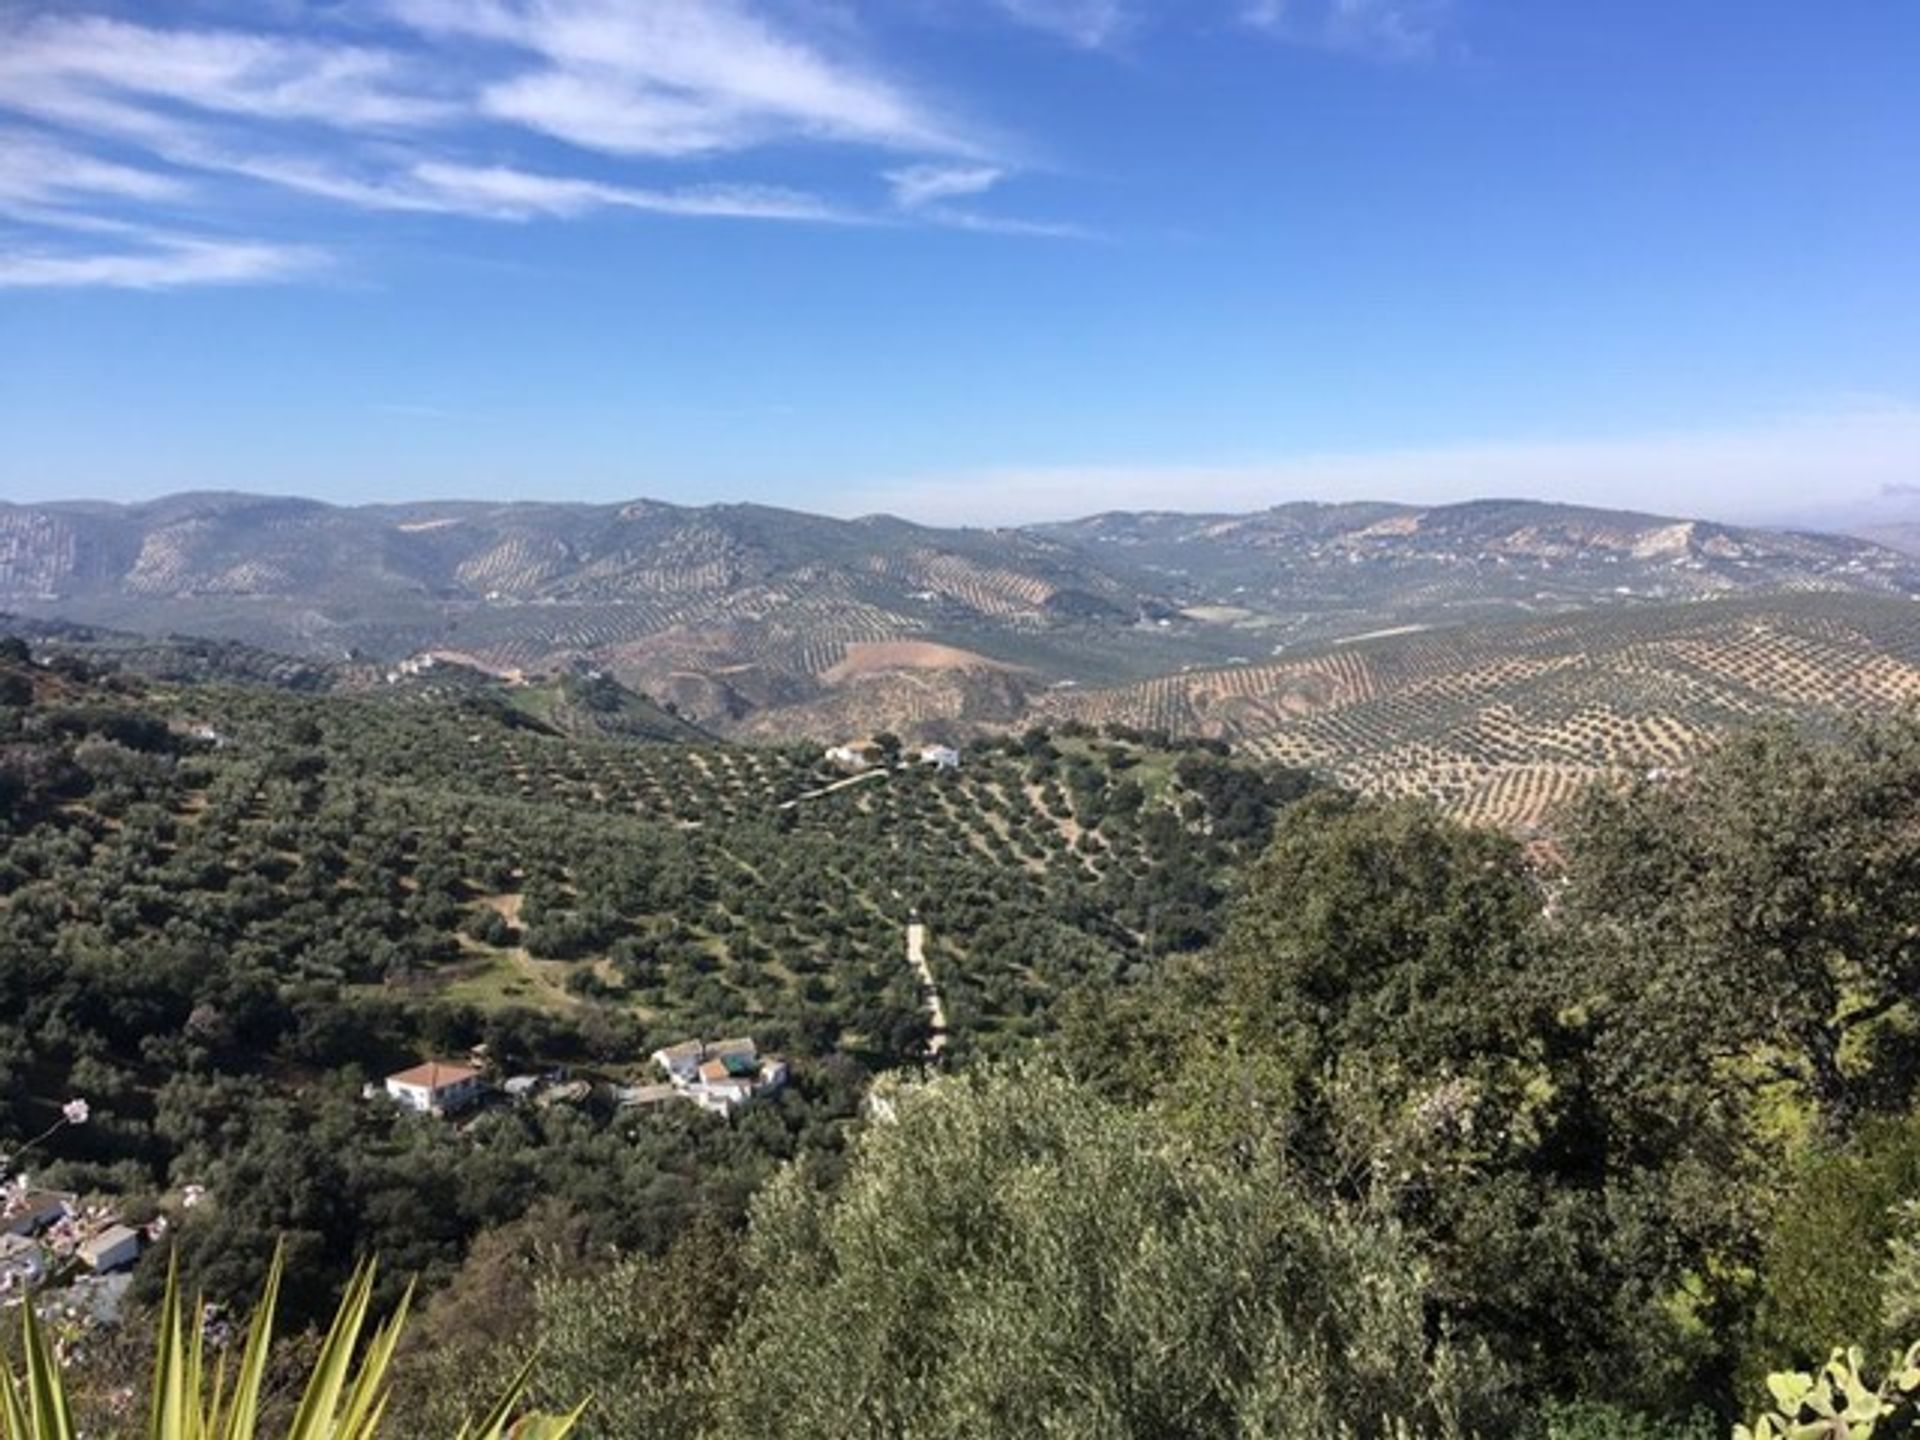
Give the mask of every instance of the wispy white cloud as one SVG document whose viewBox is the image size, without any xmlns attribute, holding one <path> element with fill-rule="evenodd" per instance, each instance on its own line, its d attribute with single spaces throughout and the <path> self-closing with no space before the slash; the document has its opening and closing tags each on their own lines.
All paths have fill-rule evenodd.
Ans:
<svg viewBox="0 0 1920 1440">
<path fill-rule="evenodd" d="M 1083 48 L 1097 49 L 1112 43 L 1135 25 L 1140 17 L 1128 0 L 993 0 L 999 9 L 1018 23 L 1053 34 Z"/>
<path fill-rule="evenodd" d="M 194 187 L 182 177 L 106 160 L 32 131 L 0 129 L 0 220 L 0 288 L 97 286 L 145 289 L 211 284 L 262 283 L 316 270 L 325 259 L 316 249 L 251 241 L 198 237 L 76 207 L 95 200 L 176 205 L 192 196 Z"/>
<path fill-rule="evenodd" d="M 1451 0 L 1242 0 L 1241 19 L 1251 27 L 1288 42 L 1401 61 L 1423 59 L 1435 54 L 1451 20 Z"/>
<path fill-rule="evenodd" d="M 388 151 L 375 165 L 358 167 L 311 155 L 232 152 L 195 144 L 171 149 L 176 162 L 243 177 L 311 197 L 365 210 L 448 215 L 502 221 L 575 218 L 600 210 L 626 210 L 681 217 L 856 223 L 863 218 L 810 193 L 782 186 L 713 183 L 660 188 L 623 185 L 587 178 L 543 173 L 505 165 L 474 165 Z"/>
<path fill-rule="evenodd" d="M 278 121 L 307 121 L 348 130 L 429 125 L 453 120 L 459 107 L 425 92 L 430 77 L 389 51 L 299 38 L 222 30 L 164 29 L 97 16 L 52 13 L 28 16 L 0 30 L 0 92 L 8 108 L 60 120 L 88 121 L 132 133 L 156 134 L 166 129 L 167 115 L 142 102 L 166 102 L 209 113 Z"/>
<path fill-rule="evenodd" d="M 192 188 L 179 177 L 104 160 L 42 135 L 18 129 L 0 129 L 0 205 L 44 202 L 60 197 L 91 195 L 150 201 L 181 199 Z"/>
<path fill-rule="evenodd" d="M 119 256 L 49 247 L 11 255 L 9 283 L 155 284 L 291 276 L 311 267 L 274 262 L 313 249 L 184 235 L 198 222 L 225 233 L 250 187 L 266 186 L 334 206 L 507 221 L 565 219 L 609 211 L 794 223 L 910 223 L 1040 236 L 1070 228 L 968 214 L 947 202 L 988 189 L 1000 176 L 985 141 L 860 50 L 858 25 L 818 25 L 815 12 L 748 0 L 355 0 L 346 26 L 309 13 L 212 6 L 228 25 L 166 26 L 56 8 L 39 0 L 0 1 L 0 120 L 0 206 L 15 222 L 52 232 L 142 235 L 158 223 L 182 242 Z M 895 172 L 893 206 L 876 212 L 787 185 L 685 175 L 695 163 L 799 143 L 856 147 L 923 157 Z M 527 166 L 514 153 L 555 139 L 597 158 Z M 608 163 L 653 165 L 655 174 L 609 173 Z"/>
<path fill-rule="evenodd" d="M 1289 44 L 1393 60 L 1420 59 L 1436 54 L 1451 22 L 1453 0 L 1217 0 L 1211 4 L 1190 0 L 986 0 L 992 9 L 1016 24 L 1047 32 L 1085 50 L 1118 50 L 1126 40 L 1196 23 L 1209 28 L 1223 16 Z"/>
<path fill-rule="evenodd" d="M 622 156 L 684 157 L 739 149 L 771 133 L 764 119 L 701 100 L 646 90 L 616 76 L 584 74 L 555 69 L 526 74 L 488 87 L 480 101 L 487 113 L 585 148 Z"/>
<path fill-rule="evenodd" d="M 1047 240 L 1092 240 L 1100 237 L 1086 227 L 1072 223 L 999 216 L 942 206 L 926 208 L 917 213 L 923 221 L 943 228 L 976 234 Z"/>
<path fill-rule="evenodd" d="M 850 491 L 827 507 L 841 514 L 887 512 L 938 523 L 1016 523 L 1068 518 L 1103 509 L 1251 510 L 1299 499 L 1374 499 L 1434 503 L 1502 495 L 1540 495 L 1610 507 L 1757 519 L 1804 510 L 1810 497 L 1870 496 L 1920 473 L 1920 405 L 1888 405 L 1783 416 L 1746 425 L 1618 438 L 1454 444 L 1373 452 L 1310 454 L 1234 465 L 1084 466 L 1012 466 Z"/>
<path fill-rule="evenodd" d="M 895 208 L 917 220 L 950 229 L 1027 238 L 1057 239 L 1088 238 L 1088 231 L 1076 225 L 986 214 L 952 203 L 986 194 L 1003 180 L 1007 173 L 998 166 L 942 163 L 926 163 L 886 172 L 883 177 L 890 187 Z"/>
<path fill-rule="evenodd" d="M 999 167 L 980 165 L 960 165 L 920 164 L 886 172 L 885 178 L 891 187 L 895 204 L 904 209 L 916 209 L 928 204 L 986 193 L 1003 178 L 1004 172 Z"/>
<path fill-rule="evenodd" d="M 834 57 L 737 0 L 654 0 L 638 5 L 616 0 L 390 0 L 396 17 L 426 34 L 492 41 L 539 58 L 540 66 L 485 88 L 480 100 L 486 112 L 587 148 L 623 155 L 684 155 L 750 148 L 776 139 L 797 138 L 959 154 L 975 148 L 923 102 L 858 60 Z"/>
<path fill-rule="evenodd" d="M 187 113 L 322 125 L 357 134 L 502 120 L 610 154 L 674 156 L 743 149 L 794 138 L 960 154 L 975 148 L 951 124 L 867 66 L 832 60 L 798 37 L 778 31 L 737 0 L 650 0 L 642 6 L 602 0 L 389 0 L 393 18 L 436 43 L 481 43 L 499 51 L 490 65 L 450 52 L 438 67 L 393 49 L 230 30 L 168 30 L 95 16 L 46 14 L 0 20 L 0 92 L 6 109 L 129 139 L 172 139 Z"/>
<path fill-rule="evenodd" d="M 857 219 L 808 194 L 775 186 L 707 185 L 665 190 L 606 184 L 587 180 L 544 175 L 503 167 L 481 167 L 425 162 L 410 173 L 425 204 L 457 212 L 506 219 L 526 219 L 541 216 L 570 217 L 605 208 L 626 209 L 686 217 L 838 222 Z"/>
<path fill-rule="evenodd" d="M 306 247 L 155 236 L 147 247 L 110 252 L 52 253 L 0 248 L 0 288 L 99 287 L 156 290 L 190 286 L 256 284 L 283 280 L 315 271 L 325 264 L 324 254 Z"/>
<path fill-rule="evenodd" d="M 1085 236 L 1080 225 L 985 213 L 974 203 L 1007 180 L 1008 151 L 868 49 L 859 6 L 776 0 L 355 0 L 338 11 L 260 0 L 188 7 L 201 23 L 156 24 L 145 9 L 93 15 L 50 0 L 0 0 L 0 214 L 42 233 L 42 249 L 12 255 L 12 274 L 111 284 L 281 278 L 309 272 L 314 248 L 226 235 L 262 223 L 257 188 L 270 187 L 321 205 L 499 221 L 560 220 L 612 212 L 792 223 L 884 223 L 1033 238 Z M 1207 0 L 1286 41 L 1406 57 L 1430 50 L 1448 0 Z M 1095 49 L 1192 14 L 1175 0 L 964 0 L 982 12 Z M 801 144 L 887 152 L 888 203 L 880 207 L 740 175 L 760 157 Z M 116 234 L 132 244 L 129 254 L 97 254 L 83 240 Z M 312 223 L 311 207 L 287 206 L 272 228 Z M 154 230 L 180 242 L 148 244 Z"/>
</svg>

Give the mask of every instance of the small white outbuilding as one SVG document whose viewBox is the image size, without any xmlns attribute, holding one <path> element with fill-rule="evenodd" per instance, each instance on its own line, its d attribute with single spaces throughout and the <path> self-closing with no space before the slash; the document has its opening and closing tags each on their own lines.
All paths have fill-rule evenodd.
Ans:
<svg viewBox="0 0 1920 1440">
<path fill-rule="evenodd" d="M 76 1251 L 78 1258 L 93 1271 L 103 1273 L 131 1266 L 139 1257 L 143 1239 L 139 1232 L 123 1224 L 114 1224 L 83 1241 Z"/>
</svg>

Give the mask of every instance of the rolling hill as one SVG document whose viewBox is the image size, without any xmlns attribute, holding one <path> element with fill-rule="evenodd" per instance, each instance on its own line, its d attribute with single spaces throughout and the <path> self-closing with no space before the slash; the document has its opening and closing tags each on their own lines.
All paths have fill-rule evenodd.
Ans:
<svg viewBox="0 0 1920 1440">
<path fill-rule="evenodd" d="M 325 688 L 464 689 L 468 703 L 510 707 L 524 723 L 579 738 L 822 740 L 881 729 L 941 739 L 1079 719 L 1217 737 L 1377 792 L 1427 794 L 1458 813 L 1510 824 L 1536 824 L 1585 780 L 1614 769 L 1677 767 L 1730 726 L 1778 715 L 1824 722 L 1856 708 L 1903 704 L 1920 694 L 1920 559 L 1859 539 L 1501 499 L 1428 509 L 1393 504 L 1287 505 L 1249 515 L 1113 513 L 1025 529 L 936 529 L 881 515 L 848 521 L 754 506 L 427 503 L 340 508 L 304 500 L 201 493 L 136 505 L 0 506 L 0 605 L 45 626 L 78 622 L 165 638 L 113 641 L 152 674 L 217 675 Z"/>
<path fill-rule="evenodd" d="M 907 675 L 907 723 L 1000 718 L 1021 696 L 1057 683 L 1112 684 L 1391 629 L 1761 593 L 1911 594 L 1920 589 L 1920 561 L 1854 538 L 1774 532 L 1511 500 L 1424 509 L 1394 505 L 1289 505 L 1251 515 L 1114 514 L 1026 529 L 935 529 L 880 515 L 845 521 L 750 505 L 420 503 L 347 508 L 288 498 L 190 493 L 131 507 L 84 503 L 0 506 L 0 608 L 127 629 L 231 639 L 309 659 L 387 663 L 432 650 L 496 671 L 552 672 L 582 660 L 710 725 L 775 726 L 771 712 L 820 703 L 849 687 L 872 693 L 876 674 Z"/>
<path fill-rule="evenodd" d="M 1383 635 L 1328 645 L 1258 664 L 1199 670 L 1108 689 L 1052 693 L 1035 707 L 1042 717 L 1128 725 L 1229 739 L 1244 751 L 1322 770 L 1370 794 L 1421 795 L 1464 817 L 1510 826 L 1537 826 L 1583 785 L 1609 772 L 1680 769 L 1729 730 L 1777 719 L 1828 727 L 1848 716 L 1895 709 L 1920 701 L 1920 607 L 1909 601 L 1845 595 L 1792 595 L 1646 607 Z"/>
</svg>

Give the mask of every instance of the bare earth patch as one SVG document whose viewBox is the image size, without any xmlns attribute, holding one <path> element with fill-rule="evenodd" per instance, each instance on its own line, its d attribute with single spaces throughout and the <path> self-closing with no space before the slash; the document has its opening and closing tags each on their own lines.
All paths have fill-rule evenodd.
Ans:
<svg viewBox="0 0 1920 1440">
<path fill-rule="evenodd" d="M 926 670 L 943 671 L 976 669 L 1012 671 L 1018 668 L 963 649 L 926 641 L 892 640 L 861 642 L 850 645 L 840 661 L 822 673 L 821 679 L 831 684 L 862 676 L 904 670 Z"/>
</svg>

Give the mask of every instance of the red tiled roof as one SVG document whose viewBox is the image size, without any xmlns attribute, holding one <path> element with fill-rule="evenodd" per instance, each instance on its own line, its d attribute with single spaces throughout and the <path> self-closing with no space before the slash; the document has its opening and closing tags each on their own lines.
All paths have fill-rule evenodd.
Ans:
<svg viewBox="0 0 1920 1440">
<path fill-rule="evenodd" d="M 478 1071 L 468 1067 L 441 1062 L 427 1062 L 387 1077 L 390 1083 L 424 1088 L 431 1092 L 451 1087 L 478 1078 Z"/>
</svg>

